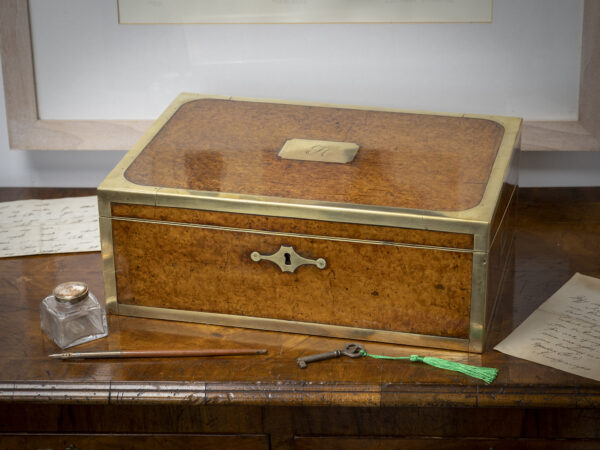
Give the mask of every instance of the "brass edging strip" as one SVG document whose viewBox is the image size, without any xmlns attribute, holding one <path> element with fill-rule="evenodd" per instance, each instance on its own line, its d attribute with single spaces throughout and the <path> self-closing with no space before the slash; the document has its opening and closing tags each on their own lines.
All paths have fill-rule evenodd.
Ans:
<svg viewBox="0 0 600 450">
<path fill-rule="evenodd" d="M 121 186 L 105 183 L 98 188 L 98 196 L 108 202 L 200 210 L 279 217 L 368 225 L 374 225 L 466 234 L 474 234 L 485 229 L 488 223 L 470 219 L 466 220 L 449 217 L 442 212 L 386 207 L 371 205 L 362 205 L 272 197 L 267 197 L 176 189 L 154 188 L 133 185 L 124 181 Z M 111 209 L 101 209 L 101 216 L 111 217 Z"/>
<path fill-rule="evenodd" d="M 101 241 L 102 270 L 104 282 L 104 291 L 106 308 L 108 312 L 114 313 L 118 313 L 117 291 L 113 241 L 112 225 L 112 221 L 105 217 L 99 217 L 99 222 Z"/>
<path fill-rule="evenodd" d="M 518 168 L 520 153 L 520 136 L 509 161 L 505 176 L 499 195 L 497 204 L 492 216 L 490 218 L 490 226 L 489 233 L 495 233 L 492 235 L 487 235 L 487 249 L 491 248 L 503 224 L 507 214 L 511 207 L 513 201 L 518 191 Z M 502 217 L 494 230 L 491 229 L 493 219 L 495 214 L 497 214 L 500 207 L 500 201 L 506 186 L 511 187 L 510 197 L 502 213 Z"/>
<path fill-rule="evenodd" d="M 487 268 L 487 263 L 488 253 L 473 253 L 472 265 L 471 300 L 469 342 L 469 351 L 480 353 L 482 352 L 484 341 L 484 326 L 486 306 Z"/>
<path fill-rule="evenodd" d="M 432 246 L 421 244 L 398 243 L 387 241 L 365 240 L 351 238 L 327 236 L 271 231 L 238 228 L 201 224 L 176 222 L 148 219 L 117 217 L 111 217 L 105 219 L 127 222 L 147 223 L 151 224 L 177 226 L 195 228 L 244 233 L 266 235 L 270 235 L 299 238 L 313 239 L 365 244 L 412 248 L 467 253 L 479 253 L 471 249 Z"/>
<path fill-rule="evenodd" d="M 510 198 L 507 203 L 503 213 L 502 212 L 502 217 L 498 223 L 498 227 L 497 227 L 493 237 L 492 238 L 489 248 L 491 249 L 501 229 L 509 209 L 515 195 L 517 191 L 517 186 L 513 186 L 513 190 L 510 194 Z"/>
<path fill-rule="evenodd" d="M 156 206 L 172 207 L 235 213 L 348 223 L 355 224 L 384 226 L 467 234 L 477 234 L 485 230 L 488 224 L 474 220 L 462 220 L 447 216 L 443 213 L 387 207 L 311 201 L 273 197 L 263 197 L 182 190 L 175 190 L 160 188 L 156 193 Z M 485 250 L 485 242 L 474 243 L 475 250 Z"/>
<path fill-rule="evenodd" d="M 476 118 L 493 121 L 500 125 L 504 128 L 504 134 L 493 163 L 485 190 L 480 203 L 476 206 L 470 209 L 462 211 L 457 211 L 451 216 L 462 219 L 474 219 L 490 223 L 493 216 L 505 180 L 511 169 L 511 162 L 515 153 L 519 151 L 522 119 L 513 117 L 477 115 L 463 115 L 463 117 L 470 118 Z"/>
<path fill-rule="evenodd" d="M 491 249 L 497 237 L 508 212 L 510 208 L 510 206 L 517 191 L 517 186 L 513 186 L 513 190 L 512 190 L 510 198 L 504 211 L 501 219 L 491 240 L 489 247 L 489 249 Z"/>
<path fill-rule="evenodd" d="M 417 334 L 395 331 L 364 329 L 344 326 L 291 321 L 275 319 L 213 313 L 134 305 L 119 304 L 119 314 L 129 316 L 189 322 L 223 326 L 227 326 L 285 332 L 380 342 L 426 347 L 446 348 L 450 350 L 465 351 L 469 350 L 469 341 L 464 339 Z"/>
</svg>

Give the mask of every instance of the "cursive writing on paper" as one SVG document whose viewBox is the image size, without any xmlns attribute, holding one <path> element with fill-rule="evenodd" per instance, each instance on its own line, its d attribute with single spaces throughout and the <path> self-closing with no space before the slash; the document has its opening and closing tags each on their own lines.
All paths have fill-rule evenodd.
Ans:
<svg viewBox="0 0 600 450">
<path fill-rule="evenodd" d="M 100 250 L 97 197 L 91 196 L 48 200 L 28 200 L 0 203 L 0 257 L 7 257 L 47 253 L 62 253 L 96 251 Z"/>
<path fill-rule="evenodd" d="M 577 274 L 543 304 L 501 343 L 494 348 L 505 353 L 600 381 L 600 279 Z"/>
</svg>

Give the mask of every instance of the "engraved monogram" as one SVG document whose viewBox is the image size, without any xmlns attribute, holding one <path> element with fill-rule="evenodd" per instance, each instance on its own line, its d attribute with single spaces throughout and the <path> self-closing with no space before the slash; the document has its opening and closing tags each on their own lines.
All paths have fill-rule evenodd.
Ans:
<svg viewBox="0 0 600 450">
<path fill-rule="evenodd" d="M 353 160 L 359 148 L 356 143 L 331 141 L 321 141 L 305 139 L 288 139 L 278 153 L 278 156 L 284 159 L 289 159 L 333 163 L 347 163 Z"/>
<path fill-rule="evenodd" d="M 319 144 L 311 147 L 306 151 L 306 155 L 315 156 L 319 156 L 324 159 L 326 155 L 330 148 Z"/>
</svg>

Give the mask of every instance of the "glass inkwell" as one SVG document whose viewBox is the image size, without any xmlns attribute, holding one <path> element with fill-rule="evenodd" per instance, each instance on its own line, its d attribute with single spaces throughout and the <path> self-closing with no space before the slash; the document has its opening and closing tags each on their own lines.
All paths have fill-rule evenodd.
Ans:
<svg viewBox="0 0 600 450">
<path fill-rule="evenodd" d="M 67 348 L 107 336 L 108 332 L 105 312 L 95 296 L 89 291 L 86 283 L 80 282 L 67 282 L 59 285 L 54 289 L 53 293 L 44 299 L 41 304 L 40 314 L 42 331 L 62 349 Z"/>
</svg>

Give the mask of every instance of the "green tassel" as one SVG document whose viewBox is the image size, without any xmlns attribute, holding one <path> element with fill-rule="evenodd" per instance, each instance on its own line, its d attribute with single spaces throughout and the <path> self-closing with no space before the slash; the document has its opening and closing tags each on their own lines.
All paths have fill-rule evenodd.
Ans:
<svg viewBox="0 0 600 450">
<path fill-rule="evenodd" d="M 459 372 L 472 377 L 480 379 L 488 384 L 494 381 L 498 374 L 498 370 L 494 368 L 482 367 L 468 365 L 435 357 L 423 357 L 416 355 L 410 355 L 410 362 L 421 362 L 439 368 Z"/>
<path fill-rule="evenodd" d="M 431 357 L 424 357 L 416 355 L 412 355 L 409 357 L 394 357 L 379 355 L 372 355 L 363 350 L 361 355 L 379 359 L 401 360 L 399 359 L 409 360 L 412 362 L 421 362 L 437 368 L 459 372 L 472 377 L 483 380 L 485 383 L 489 384 L 495 380 L 498 373 L 498 369 L 493 368 L 473 366 L 460 363 L 439 358 Z"/>
</svg>

